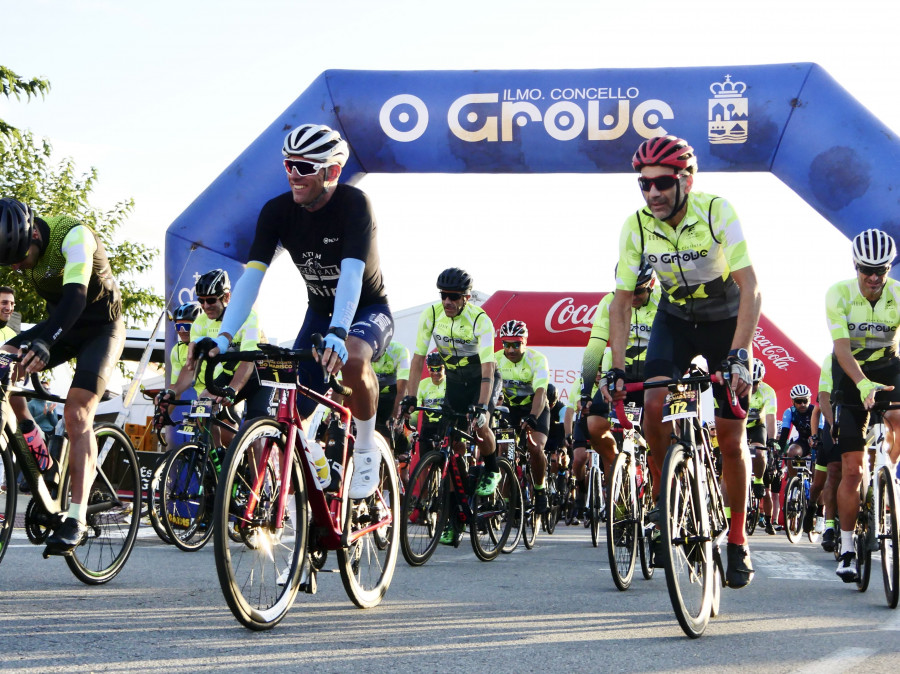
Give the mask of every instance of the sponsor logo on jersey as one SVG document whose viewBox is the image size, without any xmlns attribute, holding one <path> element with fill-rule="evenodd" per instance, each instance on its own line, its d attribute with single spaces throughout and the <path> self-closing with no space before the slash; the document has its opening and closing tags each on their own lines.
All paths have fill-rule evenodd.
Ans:
<svg viewBox="0 0 900 674">
<path fill-rule="evenodd" d="M 658 255 L 652 254 L 647 254 L 647 259 L 652 265 L 658 262 L 662 264 L 671 264 L 679 262 L 688 262 L 697 260 L 708 256 L 708 250 L 704 249 L 697 251 L 693 250 L 683 251 L 676 251 L 673 253 L 663 253 Z"/>
<path fill-rule="evenodd" d="M 849 323 L 847 328 L 851 331 L 870 332 L 893 332 L 896 330 L 896 326 L 891 326 L 874 323 L 861 323 L 859 324 Z"/>
</svg>

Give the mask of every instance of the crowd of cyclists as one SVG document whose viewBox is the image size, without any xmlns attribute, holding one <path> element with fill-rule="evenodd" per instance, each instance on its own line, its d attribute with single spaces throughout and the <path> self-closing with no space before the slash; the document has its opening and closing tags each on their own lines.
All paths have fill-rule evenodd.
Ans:
<svg viewBox="0 0 900 674">
<path fill-rule="evenodd" d="M 842 548 L 837 574 L 846 582 L 856 581 L 854 530 L 865 466 L 870 407 L 878 400 L 900 401 L 900 358 L 897 353 L 900 285 L 888 276 L 897 248 L 891 235 L 869 228 L 852 239 L 852 259 L 857 276 L 834 285 L 826 294 L 826 317 L 835 348 L 823 363 L 816 401 L 807 383 L 796 382 L 780 418 L 775 391 L 765 381 L 765 362 L 753 356 L 752 339 L 760 314 L 761 298 L 740 220 L 728 200 L 693 189 L 698 167 L 694 149 L 683 139 L 665 135 L 641 142 L 631 161 L 644 203 L 622 225 L 614 287 L 600 301 L 584 351 L 579 379 L 565 405 L 550 382 L 548 358 L 528 344 L 528 325 L 516 318 L 495 326 L 487 313 L 472 301 L 473 276 L 460 267 L 448 267 L 435 280 L 440 299 L 422 311 L 411 350 L 393 339 L 394 323 L 382 276 L 372 206 L 363 191 L 338 181 L 350 150 L 338 132 L 322 125 L 306 124 L 293 129 L 283 141 L 283 163 L 290 189 L 263 205 L 244 270 L 233 288 L 228 273 L 218 268 L 197 274 L 195 301 L 176 307 L 171 316 L 178 339 L 171 352 L 169 386 L 157 399 L 163 407 L 191 391 L 227 406 L 243 403 L 246 420 L 271 413 L 272 390 L 259 384 L 252 362 L 215 370 L 214 378 L 224 395 L 207 392 L 201 356 L 254 348 L 264 340 L 254 305 L 267 269 L 279 251 L 287 251 L 306 283 L 308 306 L 293 348 L 313 348 L 313 334 L 325 335 L 314 362 L 300 364 L 300 382 L 321 394 L 328 390 L 322 373 L 338 375 L 353 392 L 346 401 L 355 422 L 350 499 L 367 499 L 378 484 L 376 431 L 387 438 L 400 460 L 438 448 L 439 407 L 467 415 L 481 468 L 474 494 L 490 495 L 501 481 L 494 418 L 529 434 L 528 456 L 538 514 L 548 512 L 547 479 L 568 474 L 576 486 L 570 523 L 585 517 L 585 466 L 588 447 L 597 451 L 604 467 L 611 467 L 619 450 L 611 413 L 617 400 L 642 406 L 641 429 L 648 453 L 653 499 L 660 497 L 661 473 L 673 427 L 662 416 L 666 389 L 626 394 L 625 383 L 681 378 L 700 356 L 719 379 L 713 384 L 714 426 L 729 521 L 724 585 L 736 589 L 750 584 L 754 575 L 746 524 L 748 493 L 760 500 L 760 523 L 768 536 L 782 529 L 783 484 L 795 471 L 792 459 L 809 458 L 815 466 L 804 530 L 821 532 L 823 549 Z M 84 486 L 92 474 L 98 451 L 91 430 L 95 409 L 125 342 L 121 300 L 102 242 L 89 227 L 69 216 L 41 217 L 20 200 L 0 200 L 0 262 L 23 274 L 49 306 L 47 318 L 19 335 L 5 335 L 4 351 L 21 355 L 15 379 L 76 358 L 75 376 L 65 404 L 65 423 L 72 441 L 71 505 L 46 543 L 49 554 L 67 554 L 86 537 Z M 24 399 L 14 399 L 13 406 L 25 439 L 45 471 L 53 464 Z M 893 442 L 897 410 L 884 413 L 885 436 L 894 463 L 900 450 Z M 748 415 L 740 419 L 726 400 L 731 391 Z M 315 406 L 302 396 L 301 417 L 310 418 Z M 646 518 L 658 528 L 660 509 L 654 506 Z M 459 532 L 447 529 L 440 541 L 453 542 Z M 843 405 L 837 424 L 832 404 Z"/>
</svg>

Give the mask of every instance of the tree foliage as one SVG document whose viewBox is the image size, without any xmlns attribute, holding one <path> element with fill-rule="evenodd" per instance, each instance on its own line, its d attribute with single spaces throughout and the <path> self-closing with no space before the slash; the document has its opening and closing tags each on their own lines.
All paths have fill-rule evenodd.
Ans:
<svg viewBox="0 0 900 674">
<path fill-rule="evenodd" d="M 14 97 L 21 102 L 23 94 L 28 101 L 39 94 L 43 97 L 51 89 L 48 79 L 36 78 L 29 80 L 24 80 L 16 73 L 10 69 L 0 65 L 0 95 L 9 98 Z M 0 119 L 0 144 L 21 138 L 21 132 Z"/>
<path fill-rule="evenodd" d="M 159 249 L 130 241 L 117 242 L 115 236 L 134 209 L 134 201 L 130 199 L 118 202 L 107 211 L 90 204 L 90 198 L 98 179 L 97 170 L 93 167 L 86 173 L 79 172 L 72 157 L 56 162 L 52 159 L 52 147 L 48 139 L 37 141 L 31 132 L 16 130 L 5 135 L 0 130 L 0 196 L 15 198 L 27 204 L 40 216 L 68 215 L 76 218 L 96 232 L 106 248 L 113 274 L 117 281 L 122 295 L 124 317 L 128 327 L 142 327 L 164 307 L 163 298 L 140 286 L 133 277 L 150 271 L 159 253 Z M 37 322 L 46 317 L 44 303 L 20 275 L 5 267 L 0 269 L 0 285 L 8 285 L 16 289 L 17 307 L 24 322 Z M 24 82 L 10 70 L 0 65 L 0 91 L 7 97 L 43 93 L 49 89 L 49 82 L 40 79 Z"/>
</svg>

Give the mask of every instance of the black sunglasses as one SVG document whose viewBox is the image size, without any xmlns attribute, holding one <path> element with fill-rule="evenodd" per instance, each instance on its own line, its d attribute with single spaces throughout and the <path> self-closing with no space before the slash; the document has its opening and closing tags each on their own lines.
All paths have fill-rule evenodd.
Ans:
<svg viewBox="0 0 900 674">
<path fill-rule="evenodd" d="M 888 272 L 890 268 L 888 265 L 872 266 L 857 264 L 856 269 L 861 273 L 866 276 L 874 275 L 883 276 Z"/>
<path fill-rule="evenodd" d="M 661 192 L 674 187 L 679 180 L 683 176 L 679 174 L 672 174 L 668 175 L 663 175 L 651 178 L 640 176 L 638 180 L 641 191 L 649 192 L 653 184 Z"/>
<path fill-rule="evenodd" d="M 444 369 L 443 368 L 442 366 L 434 366 L 436 367 L 429 366 L 428 369 L 432 372 L 440 372 Z"/>
<path fill-rule="evenodd" d="M 440 291 L 440 296 L 443 301 L 448 299 L 452 301 L 458 301 L 463 297 L 463 293 L 457 292 L 450 292 Z"/>
<path fill-rule="evenodd" d="M 503 349 L 504 348 L 518 349 L 521 348 L 522 344 L 521 342 L 509 342 L 506 341 L 502 342 Z"/>
<path fill-rule="evenodd" d="M 201 305 L 213 305 L 221 299 L 220 297 L 198 297 L 197 300 Z"/>
<path fill-rule="evenodd" d="M 805 398 L 797 398 L 793 399 L 793 402 L 799 405 L 807 404 L 809 403 L 809 399 Z"/>
</svg>

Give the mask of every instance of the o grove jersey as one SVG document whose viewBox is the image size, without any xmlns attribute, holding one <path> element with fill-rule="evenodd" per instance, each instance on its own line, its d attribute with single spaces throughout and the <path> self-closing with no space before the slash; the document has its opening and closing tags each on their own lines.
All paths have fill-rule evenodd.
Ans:
<svg viewBox="0 0 900 674">
<path fill-rule="evenodd" d="M 856 361 L 862 366 L 881 365 L 881 361 L 897 356 L 898 333 L 897 328 L 900 323 L 900 282 L 888 277 L 881 295 L 874 306 L 860 293 L 859 281 L 855 278 L 836 283 L 826 293 L 826 313 L 828 326 L 833 340 L 845 338 L 850 340 L 851 350 Z"/>
<path fill-rule="evenodd" d="M 427 377 L 421 380 L 417 393 L 417 406 L 423 407 L 440 408 L 443 404 L 445 398 L 446 386 L 446 376 L 437 385 L 432 381 L 431 377 Z M 433 415 L 426 412 L 425 417 L 425 422 L 435 423 L 440 419 L 439 415 Z M 411 424 L 415 426 L 418 416 L 418 411 L 411 415 Z"/>
<path fill-rule="evenodd" d="M 647 207 L 629 216 L 622 227 L 616 287 L 626 290 L 634 290 L 643 255 L 653 267 L 663 290 L 660 309 L 681 319 L 693 321 L 714 321 L 737 317 L 741 291 L 732 277 L 732 272 L 751 266 L 746 243 L 738 217 L 730 203 L 718 196 L 692 191 L 688 196 L 686 214 L 675 229 L 655 218 Z"/>
<path fill-rule="evenodd" d="M 378 380 L 378 385 L 381 393 L 387 393 L 389 388 L 396 385 L 398 380 L 409 380 L 410 358 L 408 349 L 398 342 L 392 341 L 379 359 L 372 361 L 372 365 Z"/>
<path fill-rule="evenodd" d="M 526 346 L 522 359 L 518 363 L 514 363 L 506 357 L 502 349 L 494 353 L 494 357 L 497 364 L 497 372 L 502 380 L 502 391 L 507 404 L 512 407 L 519 407 L 531 404 L 536 391 L 541 388 L 546 389 L 549 382 L 549 369 L 546 357 L 538 351 Z"/>
<path fill-rule="evenodd" d="M 261 338 L 258 316 L 255 310 L 252 310 L 238 332 L 232 338 L 228 351 L 255 350 Z M 213 339 L 218 337 L 224 314 L 216 321 L 209 319 L 205 313 L 201 312 L 191 326 L 190 341 L 194 342 L 206 337 Z M 205 362 L 197 373 L 194 387 L 198 394 L 205 389 Z M 216 368 L 217 377 L 221 372 L 233 373 L 237 369 L 237 364 L 230 364 L 227 370 L 220 363 Z"/>
<path fill-rule="evenodd" d="M 414 354 L 425 356 L 429 349 L 429 343 L 433 339 L 438 352 L 444 361 L 448 377 L 459 379 L 481 378 L 481 364 L 493 362 L 494 327 L 488 315 L 480 308 L 469 302 L 458 316 L 447 317 L 440 301 L 423 311 L 420 317 Z"/>
</svg>

